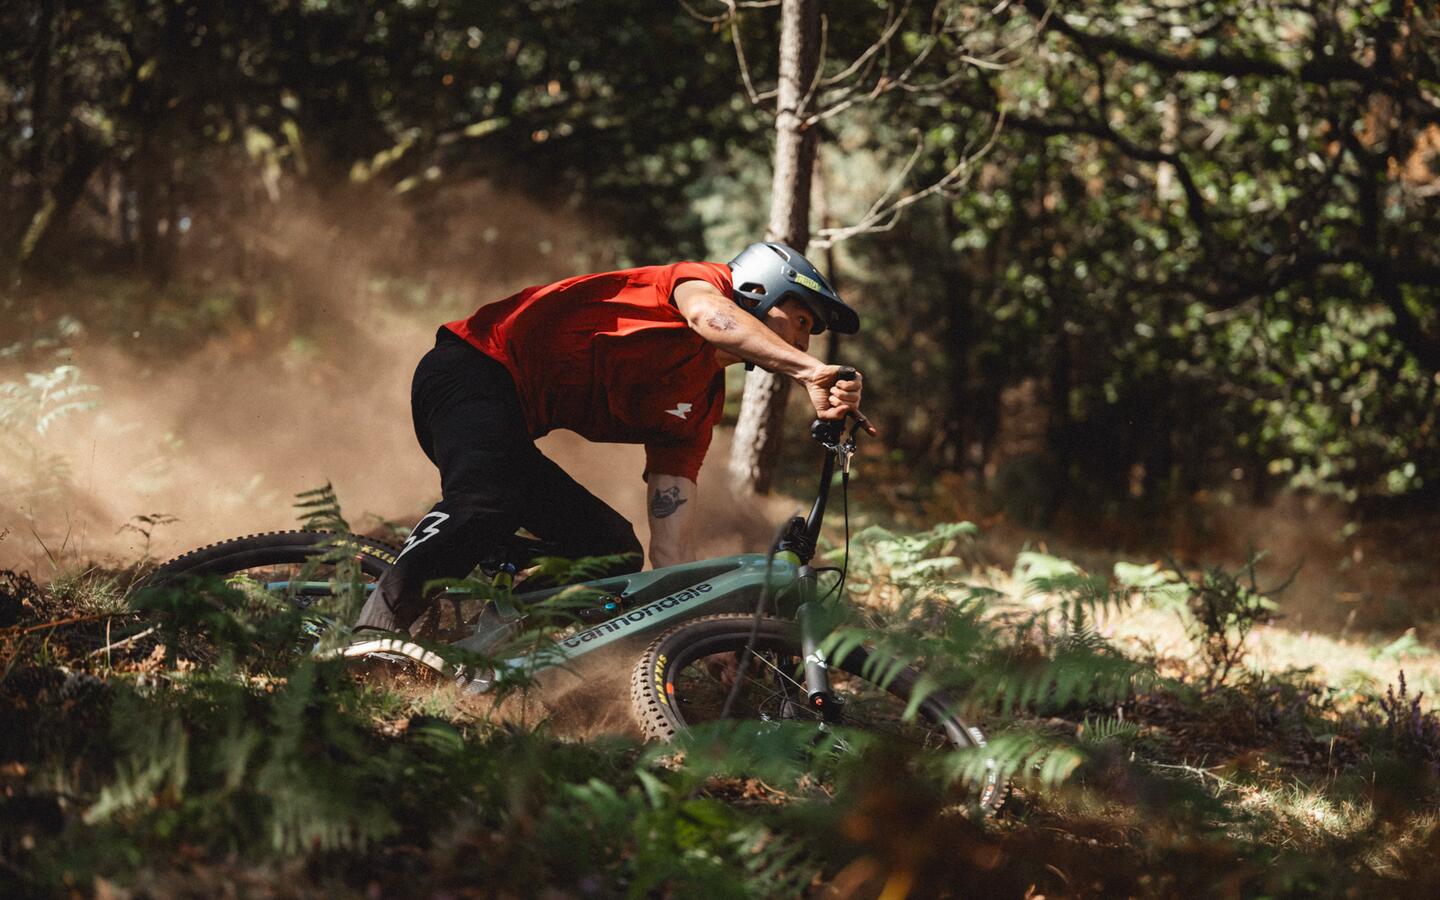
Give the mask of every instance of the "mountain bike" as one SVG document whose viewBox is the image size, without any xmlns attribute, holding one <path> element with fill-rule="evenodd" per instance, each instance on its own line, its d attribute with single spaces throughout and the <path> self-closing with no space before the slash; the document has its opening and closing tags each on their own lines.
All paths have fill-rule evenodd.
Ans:
<svg viewBox="0 0 1440 900">
<path fill-rule="evenodd" d="M 575 624 L 548 644 L 539 668 L 566 667 L 604 649 L 638 653 L 631 677 L 631 708 L 646 738 L 668 741 L 692 726 L 729 719 L 809 725 L 832 736 L 853 729 L 883 733 L 920 748 L 980 748 L 987 743 L 981 729 L 962 720 L 944 692 L 926 692 L 911 710 L 921 673 L 914 668 L 890 665 L 862 645 L 828 659 L 826 637 L 834 622 L 834 604 L 842 603 L 844 577 L 823 596 L 818 587 L 822 570 L 812 565 L 837 466 L 847 502 L 845 528 L 848 560 L 848 480 L 856 442 L 856 420 L 813 422 L 810 434 L 824 450 L 817 494 L 807 516 L 789 519 L 768 554 L 743 554 L 527 592 L 522 580 L 514 591 L 490 597 L 464 637 L 448 646 L 481 657 L 503 648 L 507 638 L 526 628 L 531 611 L 564 594 L 593 598 L 575 612 Z M 334 581 L 316 580 L 320 571 L 347 559 L 368 588 L 393 564 L 402 549 L 388 543 L 355 535 L 312 531 L 288 531 L 252 535 L 216 543 L 185 554 L 158 568 L 150 583 L 197 575 L 244 577 L 301 604 L 335 590 Z M 454 662 L 449 653 L 402 637 L 364 637 L 330 651 L 343 658 L 402 657 L 457 681 L 465 691 L 484 690 L 492 674 Z M 517 535 L 478 568 L 507 581 L 545 554 L 545 543 Z M 973 801 L 986 811 L 997 807 L 1004 795 L 992 764 Z M 501 660 L 497 668 L 532 666 L 534 659 Z"/>
</svg>

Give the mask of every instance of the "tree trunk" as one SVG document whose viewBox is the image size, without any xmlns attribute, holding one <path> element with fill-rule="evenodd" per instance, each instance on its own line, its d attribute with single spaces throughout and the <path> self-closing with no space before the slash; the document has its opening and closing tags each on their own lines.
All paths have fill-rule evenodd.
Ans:
<svg viewBox="0 0 1440 900">
<path fill-rule="evenodd" d="M 813 82 L 819 55 L 819 0 L 783 0 L 781 14 L 781 38 L 772 201 L 766 238 L 786 243 L 803 253 L 808 243 L 811 184 L 816 152 L 816 131 L 803 127 L 811 99 L 806 95 Z M 768 493 L 782 436 L 785 404 L 789 385 L 788 379 L 755 368 L 748 375 L 731 451 L 730 472 L 733 485 L 742 492 Z"/>
<path fill-rule="evenodd" d="M 28 148 L 23 157 L 23 168 L 29 180 L 21 194 L 16 213 L 10 220 L 0 225 L 6 253 L 14 263 L 23 263 L 46 226 L 53 211 L 53 199 L 48 197 L 47 164 L 53 131 L 50 120 L 51 73 L 54 37 L 55 2 L 40 3 L 34 34 L 35 52 L 30 71 L 30 119 L 32 131 Z"/>
<path fill-rule="evenodd" d="M 947 301 L 944 321 L 946 362 L 946 392 L 942 447 L 945 464 L 957 470 L 983 469 L 983 453 L 978 452 L 978 430 L 975 426 L 977 382 L 972 366 L 972 349 L 974 338 L 974 280 L 960 253 L 952 249 L 942 263 Z M 943 208 L 945 234 L 961 233 L 961 226 L 952 204 L 946 202 Z"/>
<path fill-rule="evenodd" d="M 35 214 L 21 240 L 16 259 L 22 267 L 30 267 L 47 256 L 47 248 L 61 229 L 71 210 L 82 197 L 91 175 L 105 159 L 106 151 L 82 137 L 76 141 L 74 153 L 54 189 L 45 193 L 42 206 Z"/>
</svg>

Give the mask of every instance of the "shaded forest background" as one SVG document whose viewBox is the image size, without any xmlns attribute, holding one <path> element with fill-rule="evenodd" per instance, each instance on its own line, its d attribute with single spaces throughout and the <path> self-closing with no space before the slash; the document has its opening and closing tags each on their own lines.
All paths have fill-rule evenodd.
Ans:
<svg viewBox="0 0 1440 900">
<path fill-rule="evenodd" d="M 1440 286 L 1440 116 L 1437 23 L 1429 3 L 1048 4 L 825 3 L 823 92 L 812 250 L 863 314 L 863 334 L 831 350 L 866 369 L 893 504 L 916 515 L 938 502 L 1031 528 L 1064 527 L 1118 544 L 1203 543 L 1218 511 L 1292 495 L 1331 498 L 1333 554 L 1360 560 L 1357 523 L 1426 513 L 1439 496 Z M 428 326 L 522 285 L 585 270 L 729 255 L 764 231 L 773 113 L 776 19 L 766 4 L 264 2 L 77 4 L 39 0 L 0 12 L 0 236 L 6 396 L 8 506 L 36 508 L 58 488 L 44 434 L 66 417 L 105 409 L 73 352 L 83 345 L 143 361 L 135 377 L 160 382 L 189 363 L 279 348 L 325 358 L 357 354 L 369 327 L 393 312 Z M 403 381 L 408 357 L 383 376 Z"/>
<path fill-rule="evenodd" d="M 533 699 L 528 670 L 505 671 L 494 696 L 355 672 L 302 652 L 315 617 L 240 579 L 135 590 L 158 558 L 235 533 L 293 526 L 295 500 L 322 496 L 361 531 L 397 538 L 438 489 L 409 432 L 407 381 L 438 324 L 521 287 L 580 272 L 690 258 L 725 259 L 765 231 L 772 180 L 780 3 L 770 2 L 267 0 L 28 1 L 0 6 L 0 721 L 0 886 L 17 896 L 251 894 L 605 896 L 1425 896 L 1440 862 L 1440 564 L 1435 553 L 1440 493 L 1440 24 L 1433 2 L 1334 0 L 1055 3 L 827 0 L 804 125 L 818 137 L 809 251 L 862 314 L 863 332 L 819 349 L 866 370 L 866 410 L 878 422 L 823 558 L 839 565 L 855 620 L 835 634 L 920 668 L 991 736 L 984 750 L 913 754 L 882 741 L 831 754 L 807 730 L 698 729 L 682 747 L 639 745 L 616 709 L 564 694 L 512 715 L 500 701 Z M 808 441 L 786 444 L 773 497 L 734 502 L 722 476 L 727 426 L 702 477 L 707 554 L 761 547 L 814 481 Z M 643 527 L 639 455 L 557 434 L 541 446 Z M 996 818 L 967 817 L 968 792 L 993 764 L 1011 792 Z M 332 612 L 348 622 L 360 597 L 338 579 Z"/>
</svg>

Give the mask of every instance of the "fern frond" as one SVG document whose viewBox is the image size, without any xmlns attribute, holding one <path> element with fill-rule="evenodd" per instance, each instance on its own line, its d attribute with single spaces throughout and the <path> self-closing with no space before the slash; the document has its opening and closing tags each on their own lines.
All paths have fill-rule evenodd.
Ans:
<svg viewBox="0 0 1440 900">
<path fill-rule="evenodd" d="M 974 785 L 985 783 L 993 771 L 1001 782 L 1020 782 L 1051 790 L 1063 785 L 1086 760 L 1086 754 L 1071 741 L 1031 730 L 1014 729 L 993 736 L 985 746 L 956 750 L 948 756 L 946 767 L 950 779 Z"/>
<path fill-rule="evenodd" d="M 1089 748 L 1111 743 L 1118 743 L 1128 746 L 1138 738 L 1141 730 L 1138 723 L 1114 717 L 1087 719 L 1081 724 L 1078 733 L 1081 743 Z"/>
<path fill-rule="evenodd" d="M 331 483 L 327 481 L 325 486 L 297 493 L 294 507 L 299 511 L 297 516 L 305 530 L 318 531 L 336 531 L 348 534 L 351 530 L 349 523 L 343 517 L 339 500 Z"/>
</svg>

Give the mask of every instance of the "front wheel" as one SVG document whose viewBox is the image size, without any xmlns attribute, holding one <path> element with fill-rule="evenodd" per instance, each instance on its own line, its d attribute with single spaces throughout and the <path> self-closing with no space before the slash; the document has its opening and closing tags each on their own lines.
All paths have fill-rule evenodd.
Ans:
<svg viewBox="0 0 1440 900">
<path fill-rule="evenodd" d="M 741 614 L 698 618 L 667 632 L 651 643 L 632 674 L 632 704 L 646 737 L 667 742 L 691 726 L 722 719 L 730 702 L 729 717 L 763 721 L 809 721 L 821 726 L 822 716 L 808 704 L 798 623 Z M 945 695 L 929 693 L 913 715 L 905 715 L 920 674 L 908 666 L 877 684 L 867 649 L 857 647 L 841 660 L 829 662 L 831 689 L 844 703 L 839 726 L 883 734 L 917 749 L 964 749 L 985 746 L 984 734 L 955 715 Z M 987 812 L 997 807 L 1003 798 L 994 768 L 989 767 L 984 783 L 978 786 L 977 804 Z M 734 660 L 749 645 L 753 650 L 744 682 L 737 687 Z"/>
</svg>

